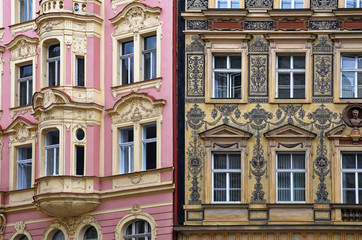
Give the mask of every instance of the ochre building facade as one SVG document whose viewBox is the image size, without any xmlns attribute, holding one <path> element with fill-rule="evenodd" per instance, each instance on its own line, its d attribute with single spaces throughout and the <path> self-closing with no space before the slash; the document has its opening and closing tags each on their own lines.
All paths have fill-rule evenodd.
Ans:
<svg viewBox="0 0 362 240">
<path fill-rule="evenodd" d="M 0 126 L 0 239 L 8 240 L 117 239 L 172 239 L 173 209 L 173 154 L 171 150 L 173 146 L 172 108 L 173 104 L 173 46 L 173 3 L 168 1 L 138 0 L 5 0 L 0 2 Z"/>
<path fill-rule="evenodd" d="M 177 179 L 184 178 L 183 194 L 183 206 L 179 206 L 178 225 L 174 228 L 179 239 L 187 240 L 196 239 L 316 239 L 362 239 L 361 222 L 362 178 L 361 103 L 362 93 L 361 62 L 362 12 L 357 2 L 346 0 L 307 1 L 281 0 L 246 1 L 230 0 L 185 0 L 180 3 L 180 25 L 183 29 L 178 59 L 184 67 L 179 74 L 179 84 L 184 87 L 178 93 L 184 96 L 183 108 L 178 109 L 183 112 L 185 145 L 179 156 L 184 156 L 183 175 Z"/>
</svg>

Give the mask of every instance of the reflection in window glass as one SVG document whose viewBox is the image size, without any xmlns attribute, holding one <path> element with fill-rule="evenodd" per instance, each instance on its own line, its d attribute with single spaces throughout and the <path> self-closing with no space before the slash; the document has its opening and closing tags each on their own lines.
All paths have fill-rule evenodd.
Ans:
<svg viewBox="0 0 362 240">
<path fill-rule="evenodd" d="M 362 56 L 345 55 L 341 57 L 341 98 L 362 98 Z"/>
</svg>

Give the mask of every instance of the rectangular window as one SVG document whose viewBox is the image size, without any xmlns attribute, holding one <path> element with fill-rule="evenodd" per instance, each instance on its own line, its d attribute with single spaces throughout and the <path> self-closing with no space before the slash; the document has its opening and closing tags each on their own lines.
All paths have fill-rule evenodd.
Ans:
<svg viewBox="0 0 362 240">
<path fill-rule="evenodd" d="M 156 124 L 149 124 L 143 126 L 143 136 L 142 140 L 143 146 L 143 170 L 154 169 L 156 169 L 157 165 L 157 158 L 156 160 L 157 154 L 157 131 Z"/>
<path fill-rule="evenodd" d="M 132 41 L 128 41 L 130 42 L 125 42 L 121 43 L 121 48 L 120 46 L 121 54 L 120 52 L 121 68 L 121 85 L 124 85 L 129 84 L 134 82 L 134 42 Z"/>
<path fill-rule="evenodd" d="M 241 202 L 241 157 L 240 153 L 214 153 L 212 161 L 212 196 L 213 202 Z"/>
<path fill-rule="evenodd" d="M 281 8 L 284 9 L 291 9 L 300 8 L 304 8 L 304 1 L 302 0 L 281 0 Z"/>
<path fill-rule="evenodd" d="M 19 2 L 19 20 L 20 22 L 24 22 L 32 20 L 32 1 L 34 0 L 18 0 Z"/>
<path fill-rule="evenodd" d="M 362 98 L 362 56 L 355 56 L 343 55 L 341 59 L 341 98 Z"/>
<path fill-rule="evenodd" d="M 276 168 L 277 176 L 277 202 L 286 202 L 295 201 L 302 202 L 306 201 L 306 191 L 305 184 L 306 180 L 305 155 L 304 153 L 277 153 L 277 170 Z"/>
<path fill-rule="evenodd" d="M 148 37 L 144 37 L 143 47 L 143 51 L 142 52 L 143 56 L 144 80 L 147 80 L 156 78 L 156 74 L 157 70 L 156 71 L 157 61 L 157 41 L 156 36 L 152 36 Z"/>
<path fill-rule="evenodd" d="M 352 204 L 362 204 L 362 153 L 342 153 L 341 161 L 342 183 L 342 199 L 343 203 Z"/>
<path fill-rule="evenodd" d="M 224 56 L 214 55 L 213 58 L 213 98 L 224 98 L 241 99 L 241 56 Z"/>
<path fill-rule="evenodd" d="M 60 84 L 60 44 L 54 44 L 50 46 L 49 46 L 47 54 L 47 85 L 48 87 L 55 86 L 59 86 Z"/>
<path fill-rule="evenodd" d="M 286 56 L 282 55 L 277 57 L 277 88 L 276 97 L 280 99 L 290 99 L 292 98 L 297 99 L 301 99 L 305 98 L 305 56 Z"/>
<path fill-rule="evenodd" d="M 362 1 L 360 0 L 346 0 L 345 5 L 346 8 L 361 8 L 362 6 Z"/>
<path fill-rule="evenodd" d="M 84 57 L 82 56 L 77 56 L 76 59 L 76 86 L 83 87 L 85 86 L 85 66 Z"/>
<path fill-rule="evenodd" d="M 32 87 L 33 71 L 33 66 L 34 65 L 30 64 L 28 65 L 20 66 L 18 69 L 18 106 L 21 106 L 28 105 L 32 104 L 32 91 L 33 85 Z"/>
<path fill-rule="evenodd" d="M 239 0 L 216 0 L 216 8 L 240 8 L 239 4 Z"/>
<path fill-rule="evenodd" d="M 84 146 L 75 146 L 75 150 L 76 166 L 76 175 L 84 175 L 84 156 L 85 158 L 84 149 L 85 149 Z"/>
<path fill-rule="evenodd" d="M 17 150 L 17 189 L 23 189 L 30 188 L 31 186 L 32 165 L 32 146 L 25 146 L 23 147 L 19 147 Z"/>
<path fill-rule="evenodd" d="M 127 128 L 123 129 L 120 130 L 120 141 L 119 145 L 120 149 L 120 173 L 130 173 L 134 171 L 134 164 L 133 166 L 134 157 L 133 153 L 134 149 L 134 131 L 132 126 L 131 128 Z"/>
<path fill-rule="evenodd" d="M 45 147 L 46 167 L 46 176 L 58 175 L 59 173 L 59 132 L 58 130 L 55 130 L 47 132 L 45 139 Z"/>
</svg>

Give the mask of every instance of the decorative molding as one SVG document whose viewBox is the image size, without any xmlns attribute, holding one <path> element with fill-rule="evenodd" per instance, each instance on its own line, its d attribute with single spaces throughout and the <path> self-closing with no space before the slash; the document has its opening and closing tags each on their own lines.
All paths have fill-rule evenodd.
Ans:
<svg viewBox="0 0 362 240">
<path fill-rule="evenodd" d="M 87 52 L 87 41 L 86 34 L 74 34 L 72 40 L 73 43 L 72 46 L 73 53 L 78 54 L 80 54 L 85 55 Z"/>
<path fill-rule="evenodd" d="M 200 36 L 198 35 L 193 35 L 192 38 L 192 42 L 188 45 L 186 45 L 185 51 L 188 52 L 204 52 L 204 46 L 203 42 L 200 41 Z"/>
<path fill-rule="evenodd" d="M 245 21 L 244 24 L 244 30 L 273 30 L 273 21 Z"/>
<path fill-rule="evenodd" d="M 36 38 L 29 38 L 23 35 L 19 35 L 13 39 L 10 43 L 6 45 L 7 47 L 11 52 L 12 58 L 9 60 L 14 61 L 19 60 L 27 58 L 36 56 L 38 55 L 37 50 L 38 39 Z"/>
<path fill-rule="evenodd" d="M 303 19 L 280 19 L 282 20 L 277 20 L 274 22 L 276 31 L 280 30 L 299 31 L 307 31 L 308 29 L 308 21 Z"/>
<path fill-rule="evenodd" d="M 11 25 L 10 28 L 12 35 L 13 36 L 20 33 L 24 33 L 30 30 L 36 30 L 37 27 L 35 21 L 29 21 L 19 24 Z"/>
<path fill-rule="evenodd" d="M 115 14 L 116 12 L 116 10 L 118 6 L 120 6 L 134 2 L 141 2 L 145 0 L 113 0 L 111 1 L 112 3 L 112 8 Z"/>
<path fill-rule="evenodd" d="M 165 103 L 165 100 L 156 100 L 145 94 L 130 93 L 132 94 L 127 95 L 123 97 L 115 103 L 112 109 L 106 110 L 111 117 L 113 123 L 131 122 L 137 122 L 143 119 L 154 117 L 158 117 L 161 116 L 163 107 Z"/>
<path fill-rule="evenodd" d="M 190 97 L 202 97 L 204 96 L 205 88 L 205 58 L 203 54 L 187 54 L 187 96 Z"/>
<path fill-rule="evenodd" d="M 185 101 L 185 103 L 205 103 L 205 98 L 186 98 Z"/>
<path fill-rule="evenodd" d="M 258 53 L 263 52 L 268 53 L 269 51 L 269 43 L 261 36 L 256 36 L 249 42 L 248 47 L 248 51 L 251 52 Z"/>
<path fill-rule="evenodd" d="M 249 96 L 253 96 L 253 97 L 257 96 L 266 97 L 268 96 L 268 57 L 270 57 L 266 54 L 263 55 L 259 54 L 250 54 L 249 57 Z"/>
<path fill-rule="evenodd" d="M 217 19 L 215 20 L 213 19 L 208 21 L 209 27 L 209 28 L 212 32 L 213 30 L 226 31 L 242 31 L 244 26 L 243 23 L 243 21 L 239 19 Z"/>
<path fill-rule="evenodd" d="M 37 136 L 37 124 L 29 122 L 29 121 L 24 118 L 20 117 L 18 117 L 9 125 L 7 129 L 4 130 L 5 134 L 9 134 L 9 147 L 10 147 L 15 143 L 20 143 L 28 141 L 35 140 Z"/>
<path fill-rule="evenodd" d="M 24 115 L 27 113 L 33 114 L 34 113 L 32 105 L 27 105 L 29 106 L 25 106 L 13 108 L 10 109 L 10 113 L 11 119 L 14 119 L 15 116 Z"/>
<path fill-rule="evenodd" d="M 204 10 L 208 8 L 208 0 L 187 0 L 187 9 L 190 10 Z"/>
<path fill-rule="evenodd" d="M 319 97 L 324 96 L 331 97 L 333 94 L 333 55 L 331 54 L 329 55 L 313 54 L 313 96 L 315 97 Z"/>
<path fill-rule="evenodd" d="M 186 22 L 187 30 L 208 30 L 208 21 L 206 20 L 187 20 Z"/>
<path fill-rule="evenodd" d="M 269 99 L 267 98 L 261 98 L 263 97 L 255 98 L 249 97 L 248 99 L 248 103 L 268 103 L 269 101 Z"/>
<path fill-rule="evenodd" d="M 115 26 L 114 35 L 125 34 L 130 32 L 137 33 L 142 30 L 157 26 L 161 26 L 163 24 L 159 20 L 159 16 L 161 9 L 157 7 L 153 8 L 150 8 L 143 4 L 135 2 L 126 6 L 117 16 L 111 19 L 112 24 Z"/>
<path fill-rule="evenodd" d="M 337 30 L 339 27 L 339 21 L 335 20 L 331 21 L 327 20 L 323 21 L 309 21 L 309 29 L 312 30 Z"/>
<path fill-rule="evenodd" d="M 15 230 L 10 237 L 10 239 L 8 240 L 12 240 L 19 239 L 18 237 L 22 235 L 24 235 L 30 240 L 32 239 L 30 234 L 26 229 L 26 225 L 24 221 L 19 221 L 17 222 L 16 222 L 14 227 L 15 229 Z"/>
<path fill-rule="evenodd" d="M 324 35 L 323 35 L 318 38 L 318 42 L 317 44 L 313 44 L 313 53 L 333 53 L 334 47 L 333 48 L 333 43 L 329 40 L 328 36 Z"/>
<path fill-rule="evenodd" d="M 148 80 L 125 85 L 121 85 L 112 87 L 112 95 L 115 100 L 117 96 L 124 93 L 134 92 L 138 92 L 138 91 L 143 89 L 154 88 L 158 91 L 160 91 L 162 84 L 162 78 L 158 78 L 154 79 Z"/>
<path fill-rule="evenodd" d="M 311 0 L 310 5 L 312 6 L 310 6 L 312 10 L 328 11 L 332 10 L 337 9 L 338 5 L 338 1 L 336 0 Z"/>
<path fill-rule="evenodd" d="M 362 28 L 362 20 L 361 18 L 357 18 L 355 19 L 344 19 L 340 20 L 340 29 L 343 30 L 361 30 Z"/>
<path fill-rule="evenodd" d="M 248 9 L 264 9 L 271 10 L 273 7 L 273 1 L 271 0 L 246 0 L 245 3 L 245 8 Z"/>
</svg>

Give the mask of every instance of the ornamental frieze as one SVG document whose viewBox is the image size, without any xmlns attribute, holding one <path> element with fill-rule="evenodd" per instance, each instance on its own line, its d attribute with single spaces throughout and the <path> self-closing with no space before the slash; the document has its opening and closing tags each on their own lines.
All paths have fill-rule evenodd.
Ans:
<svg viewBox="0 0 362 240">
<path fill-rule="evenodd" d="M 244 24 L 244 29 L 247 30 L 273 30 L 273 21 L 245 21 Z"/>
<path fill-rule="evenodd" d="M 187 20 L 186 22 L 187 30 L 207 30 L 208 28 L 208 21 L 206 20 Z"/>
<path fill-rule="evenodd" d="M 246 10 L 247 9 L 266 9 L 271 10 L 273 7 L 273 1 L 271 0 L 246 0 L 245 3 Z"/>
<path fill-rule="evenodd" d="M 187 96 L 190 97 L 202 97 L 204 96 L 205 86 L 205 58 L 203 54 L 187 54 Z"/>
<path fill-rule="evenodd" d="M 187 0 L 187 9 L 190 10 L 203 10 L 208 8 L 208 0 Z"/>
<path fill-rule="evenodd" d="M 343 19 L 341 20 L 340 21 L 340 29 L 343 30 L 361 30 L 362 28 L 362 19 Z"/>
<path fill-rule="evenodd" d="M 239 19 L 219 19 L 215 20 L 209 20 L 209 28 L 212 32 L 212 30 L 229 31 L 239 31 L 243 30 L 243 21 Z"/>
<path fill-rule="evenodd" d="M 185 51 L 188 52 L 204 52 L 204 46 L 205 46 L 203 42 L 201 42 L 200 37 L 199 35 L 193 35 L 192 38 L 192 42 L 190 44 L 186 45 Z"/>
<path fill-rule="evenodd" d="M 327 21 L 309 21 L 309 29 L 312 30 L 337 30 L 339 27 L 339 21 L 334 21 L 336 20 L 331 21 L 325 20 Z"/>
<path fill-rule="evenodd" d="M 299 31 L 304 30 L 304 31 L 308 30 L 308 21 L 303 19 L 285 19 L 281 20 L 277 20 L 274 22 L 276 31 L 281 30 L 295 31 Z"/>
<path fill-rule="evenodd" d="M 338 5 L 338 4 L 337 0 L 311 0 L 310 5 L 312 6 L 310 6 L 312 10 L 323 10 L 327 11 L 337 9 Z"/>
</svg>

